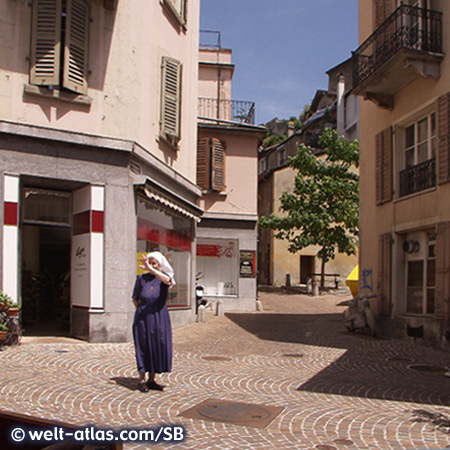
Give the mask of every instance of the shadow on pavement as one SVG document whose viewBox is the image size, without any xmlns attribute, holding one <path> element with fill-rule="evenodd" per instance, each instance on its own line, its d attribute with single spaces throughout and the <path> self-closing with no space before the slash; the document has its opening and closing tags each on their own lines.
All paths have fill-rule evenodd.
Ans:
<svg viewBox="0 0 450 450">
<path fill-rule="evenodd" d="M 116 382 L 116 384 L 123 386 L 129 389 L 134 391 L 138 390 L 138 384 L 139 380 L 137 378 L 123 377 L 112 377 L 114 378 L 110 378 L 110 380 Z"/>
<path fill-rule="evenodd" d="M 326 364 L 327 359 L 322 357 L 318 365 L 317 373 L 311 373 L 311 378 L 298 386 L 297 391 L 301 391 L 367 398 L 448 406 L 450 402 L 450 379 L 446 374 L 450 374 L 450 354 L 440 350 L 432 349 L 412 340 L 401 341 L 376 338 L 347 332 L 342 322 L 342 314 L 261 314 L 227 313 L 227 317 L 239 326 L 261 339 L 285 343 L 302 344 L 306 346 L 298 349 L 299 353 L 303 353 L 302 362 L 309 358 L 319 360 L 318 352 L 326 352 L 326 348 L 345 350 L 343 354 L 322 369 L 320 363 Z M 310 364 L 304 366 L 310 368 Z"/>
</svg>

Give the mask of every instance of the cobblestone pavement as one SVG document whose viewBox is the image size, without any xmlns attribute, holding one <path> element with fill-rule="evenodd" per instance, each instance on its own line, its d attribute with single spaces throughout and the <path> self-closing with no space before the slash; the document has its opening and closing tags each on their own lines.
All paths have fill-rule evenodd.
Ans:
<svg viewBox="0 0 450 450">
<path fill-rule="evenodd" d="M 164 392 L 138 392 L 132 344 L 89 344 L 68 340 L 57 343 L 32 343 L 26 340 L 23 344 L 0 352 L 0 409 L 83 425 L 94 424 L 100 427 L 133 427 L 152 428 L 165 424 L 184 425 L 187 435 L 186 441 L 176 444 L 125 444 L 124 449 L 215 449 L 317 449 L 321 450 L 408 449 L 446 448 L 450 443 L 450 379 L 445 374 L 450 364 L 450 354 L 422 346 L 412 341 L 394 341 L 348 334 L 342 324 L 341 318 L 344 307 L 338 304 L 347 298 L 344 294 L 313 297 L 291 294 L 261 292 L 260 297 L 265 311 L 254 313 L 231 313 L 223 317 L 208 315 L 206 324 L 193 324 L 174 332 L 174 367 L 172 373 L 162 375 L 161 382 L 166 386 Z M 281 412 L 265 429 L 182 417 L 180 413 L 210 398 L 283 407 Z"/>
</svg>

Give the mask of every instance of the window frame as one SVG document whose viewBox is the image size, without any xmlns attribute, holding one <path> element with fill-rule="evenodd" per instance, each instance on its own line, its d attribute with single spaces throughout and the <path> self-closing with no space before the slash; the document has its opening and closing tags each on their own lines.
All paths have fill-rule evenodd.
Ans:
<svg viewBox="0 0 450 450">
<path fill-rule="evenodd" d="M 186 29 L 187 21 L 187 0 L 180 0 L 180 10 L 175 3 L 178 0 L 160 0 L 160 2 L 171 14 L 175 18 L 179 25 Z"/>
<path fill-rule="evenodd" d="M 425 233 L 427 238 L 423 241 L 426 242 L 422 257 L 420 258 L 415 258 L 408 255 L 405 261 L 405 312 L 407 315 L 422 316 L 434 316 L 436 313 L 436 240 L 436 232 L 429 230 Z M 408 301 L 408 290 L 417 286 L 409 286 L 409 263 L 422 263 L 421 286 L 422 299 L 420 312 L 412 311 L 410 309 L 410 304 Z M 434 284 L 430 284 L 429 269 L 430 264 L 434 264 L 434 273 L 433 277 Z M 429 291 L 433 291 L 433 307 L 431 310 L 429 307 L 428 297 Z"/>
</svg>

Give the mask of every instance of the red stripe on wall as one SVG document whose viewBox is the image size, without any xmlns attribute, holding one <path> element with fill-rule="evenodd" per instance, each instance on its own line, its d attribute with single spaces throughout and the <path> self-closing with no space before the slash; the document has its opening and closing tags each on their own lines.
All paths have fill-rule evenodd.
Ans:
<svg viewBox="0 0 450 450">
<path fill-rule="evenodd" d="M 73 217 L 73 235 L 77 235 L 89 233 L 91 232 L 102 233 L 104 232 L 104 211 L 96 211 L 85 211 L 81 213 L 75 214 Z"/>
<path fill-rule="evenodd" d="M 99 233 L 103 233 L 104 231 L 104 213 L 103 211 L 99 211 L 93 210 L 92 212 L 92 216 L 91 231 L 94 232 Z"/>
<path fill-rule="evenodd" d="M 76 214 L 73 217 L 73 235 L 76 235 L 85 234 L 90 232 L 90 211 L 84 211 L 84 212 Z"/>
<path fill-rule="evenodd" d="M 4 202 L 4 225 L 17 226 L 18 224 L 18 204 L 15 202 Z"/>
</svg>

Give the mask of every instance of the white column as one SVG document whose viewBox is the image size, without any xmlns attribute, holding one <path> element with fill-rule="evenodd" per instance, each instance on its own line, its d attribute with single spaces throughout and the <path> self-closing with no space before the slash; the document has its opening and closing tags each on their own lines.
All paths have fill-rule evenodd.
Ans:
<svg viewBox="0 0 450 450">
<path fill-rule="evenodd" d="M 18 223 L 19 197 L 19 176 L 13 175 L 4 175 L 3 198 L 3 228 L 2 263 L 2 291 L 11 297 L 14 302 L 18 303 L 18 286 L 19 272 L 18 261 L 19 239 Z"/>
</svg>

